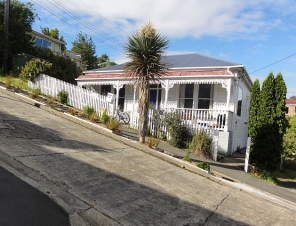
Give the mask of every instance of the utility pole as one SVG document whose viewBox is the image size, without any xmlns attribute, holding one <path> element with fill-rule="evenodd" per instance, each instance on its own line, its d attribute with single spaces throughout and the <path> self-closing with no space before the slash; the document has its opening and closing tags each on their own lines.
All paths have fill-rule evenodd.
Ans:
<svg viewBox="0 0 296 226">
<path fill-rule="evenodd" d="M 7 72 L 8 54 L 9 42 L 8 44 L 9 38 L 8 34 L 9 32 L 9 16 L 10 0 L 5 0 L 4 18 L 4 41 L 3 56 L 2 69 L 5 74 Z"/>
</svg>

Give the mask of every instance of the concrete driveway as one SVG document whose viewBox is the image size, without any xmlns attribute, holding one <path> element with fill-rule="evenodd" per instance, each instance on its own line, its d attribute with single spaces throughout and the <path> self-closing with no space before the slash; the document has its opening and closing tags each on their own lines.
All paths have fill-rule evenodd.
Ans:
<svg viewBox="0 0 296 226">
<path fill-rule="evenodd" d="M 256 196 L 202 177 L 114 140 L 43 110 L 19 101 L 10 96 L 0 92 L 0 159 L 3 165 L 43 192 L 49 191 L 51 198 L 61 205 L 69 214 L 72 225 L 83 225 L 83 220 L 93 225 L 296 225 L 295 215 L 296 211 L 283 207 Z"/>
</svg>

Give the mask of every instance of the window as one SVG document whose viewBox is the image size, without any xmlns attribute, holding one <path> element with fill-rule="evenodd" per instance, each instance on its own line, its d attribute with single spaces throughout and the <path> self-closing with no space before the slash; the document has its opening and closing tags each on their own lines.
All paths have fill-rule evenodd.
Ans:
<svg viewBox="0 0 296 226">
<path fill-rule="evenodd" d="M 43 39 L 36 37 L 35 41 L 36 47 L 40 47 L 47 48 L 51 47 L 51 42 L 44 39 Z"/>
<path fill-rule="evenodd" d="M 42 43 L 42 39 L 36 37 L 35 44 L 36 42 L 36 47 L 41 47 Z"/>
<path fill-rule="evenodd" d="M 289 112 L 289 107 L 286 107 L 286 114 L 290 113 Z"/>
<path fill-rule="evenodd" d="M 179 105 L 179 108 L 192 108 L 193 106 L 193 100 L 194 84 L 181 84 L 180 87 Z"/>
<path fill-rule="evenodd" d="M 212 85 L 210 84 L 201 84 L 199 85 L 198 96 L 198 109 L 210 109 L 210 108 L 212 105 Z"/>
<path fill-rule="evenodd" d="M 110 94 L 111 90 L 111 85 L 102 85 L 101 88 L 101 95 L 102 95 L 106 96 L 109 91 Z"/>
<path fill-rule="evenodd" d="M 150 107 L 154 109 L 158 109 L 161 101 L 161 85 L 159 84 L 152 84 L 151 86 L 150 84 L 149 95 L 149 99 Z"/>
<path fill-rule="evenodd" d="M 242 90 L 239 86 L 238 88 L 238 96 L 237 111 L 237 115 L 240 116 L 241 116 L 242 108 L 242 97 L 243 99 Z"/>
</svg>

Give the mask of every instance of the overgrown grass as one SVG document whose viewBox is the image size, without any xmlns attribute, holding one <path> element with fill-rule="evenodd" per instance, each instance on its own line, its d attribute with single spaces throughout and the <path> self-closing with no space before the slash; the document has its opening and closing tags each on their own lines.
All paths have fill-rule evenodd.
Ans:
<svg viewBox="0 0 296 226">
<path fill-rule="evenodd" d="M 258 169 L 258 172 L 251 174 L 257 178 L 264 180 L 272 184 L 275 184 L 281 186 L 285 186 L 283 182 L 287 182 L 287 181 L 295 184 L 295 188 L 296 186 L 296 162 L 292 163 L 291 162 L 287 165 L 288 164 L 285 165 L 283 170 L 278 170 L 271 172 L 265 171 L 267 170 L 262 170 Z"/>
<path fill-rule="evenodd" d="M 10 78 L 9 79 L 8 75 L 5 75 L 1 74 L 0 77 L 0 81 L 4 82 L 5 83 L 9 82 L 9 81 L 11 78 L 11 85 L 12 85 L 19 88 L 27 90 L 32 91 L 28 86 L 28 82 L 21 79 L 22 78 L 17 77 L 13 77 L 13 76 Z"/>
</svg>

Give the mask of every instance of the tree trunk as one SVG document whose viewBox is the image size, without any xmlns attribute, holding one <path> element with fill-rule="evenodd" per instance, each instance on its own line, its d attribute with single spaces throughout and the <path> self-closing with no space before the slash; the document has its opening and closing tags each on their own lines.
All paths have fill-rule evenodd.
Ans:
<svg viewBox="0 0 296 226">
<path fill-rule="evenodd" d="M 139 120 L 139 130 L 138 128 L 139 136 L 139 142 L 141 143 L 145 143 L 145 138 L 147 130 L 148 120 L 148 115 L 149 97 L 149 82 L 148 80 L 144 80 L 140 88 L 139 86 L 138 93 L 139 97 L 138 102 Z"/>
</svg>

